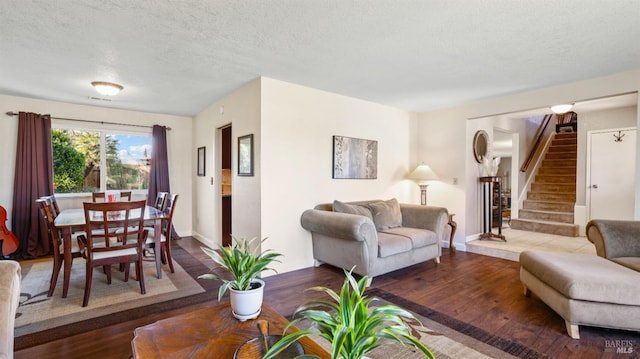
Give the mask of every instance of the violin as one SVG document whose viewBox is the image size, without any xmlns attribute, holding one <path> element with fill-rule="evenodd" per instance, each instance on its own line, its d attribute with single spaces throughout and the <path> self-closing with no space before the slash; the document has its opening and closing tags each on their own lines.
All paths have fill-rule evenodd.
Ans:
<svg viewBox="0 0 640 359">
<path fill-rule="evenodd" d="M 2 246 L 0 249 L 0 254 L 4 255 L 8 255 L 16 251 L 18 247 L 19 243 L 17 237 L 6 227 L 5 223 L 7 219 L 7 213 L 4 207 L 0 206 L 0 240 L 2 240 Z"/>
</svg>

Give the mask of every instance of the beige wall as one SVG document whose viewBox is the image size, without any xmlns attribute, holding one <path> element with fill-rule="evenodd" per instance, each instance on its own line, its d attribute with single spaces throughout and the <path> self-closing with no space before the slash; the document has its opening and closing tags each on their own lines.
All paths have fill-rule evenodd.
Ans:
<svg viewBox="0 0 640 359">
<path fill-rule="evenodd" d="M 221 243 L 221 140 L 219 128 L 232 124 L 232 213 L 232 232 L 234 236 L 251 238 L 260 236 L 260 180 L 261 176 L 260 147 L 261 142 L 260 127 L 260 79 L 258 78 L 212 105 L 194 117 L 192 152 L 195 153 L 197 147 L 207 146 L 207 175 L 203 177 L 194 176 L 194 215 L 193 220 L 194 236 L 204 243 L 214 247 Z M 254 133 L 255 160 L 253 177 L 237 177 L 237 137 Z"/>
<path fill-rule="evenodd" d="M 275 265 L 280 273 L 313 265 L 310 234 L 300 227 L 300 216 L 303 211 L 320 203 L 338 199 L 347 201 L 376 198 L 385 199 L 395 197 L 404 202 L 418 203 L 419 191 L 414 183 L 404 179 L 412 165 L 412 129 L 416 128 L 416 116 L 406 111 L 267 78 L 262 78 L 254 81 L 213 105 L 195 117 L 194 128 L 194 148 L 215 141 L 214 129 L 229 122 L 233 124 L 234 155 L 233 200 L 233 231 L 235 235 L 268 237 L 264 247 L 284 254 L 283 263 Z M 378 140 L 378 180 L 332 180 L 332 135 L 337 135 Z M 199 239 L 206 243 L 220 244 L 219 225 L 219 201 L 216 197 L 218 185 L 211 190 L 210 179 L 196 179 L 194 199 L 199 221 L 194 227 Z M 256 164 L 254 177 L 239 177 L 235 174 L 237 137 L 254 132 Z M 224 115 L 220 115 L 220 106 L 224 106 Z"/>
<path fill-rule="evenodd" d="M 192 122 L 189 117 L 174 116 L 141 112 L 118 110 L 92 106 L 80 105 L 18 97 L 0 95 L 0 110 L 2 118 L 0 122 L 0 131 L 4 139 L 0 143 L 0 205 L 4 206 L 11 216 L 17 135 L 17 116 L 11 117 L 4 115 L 6 112 L 25 111 L 51 115 L 57 117 L 145 125 L 150 126 L 156 124 L 172 127 L 167 136 L 171 190 L 181 195 L 174 216 L 174 222 L 176 230 L 180 235 L 191 235 L 192 199 L 192 156 L 191 148 L 185 145 L 191 142 Z M 53 120 L 54 125 L 61 122 L 83 128 L 111 129 L 129 131 L 142 131 L 133 127 L 126 126 L 91 124 Z M 59 201 L 61 207 L 78 205 L 79 199 L 70 195 L 63 195 Z M 9 218 L 7 225 L 11 223 Z M 150 129 L 146 130 L 151 133 Z"/>
<path fill-rule="evenodd" d="M 411 153 L 411 127 L 415 120 L 409 112 L 373 103 L 267 78 L 262 79 L 262 144 L 261 149 L 262 171 L 262 237 L 268 237 L 267 246 L 285 254 L 285 261 L 278 267 L 281 272 L 311 266 L 313 262 L 310 235 L 299 225 L 302 212 L 320 203 L 331 202 L 335 199 L 347 201 L 356 200 L 397 198 L 402 202 L 419 203 L 419 193 L 417 185 L 405 178 L 414 164 L 410 163 Z M 376 180 L 332 179 L 332 140 L 334 135 L 353 137 L 378 141 L 378 176 Z"/>
<path fill-rule="evenodd" d="M 480 224 L 477 220 L 479 211 L 477 175 L 477 165 L 473 157 L 471 146 L 473 135 L 477 129 L 490 126 L 471 119 L 493 116 L 497 114 L 523 111 L 531 109 L 547 107 L 553 104 L 580 101 L 639 91 L 640 87 L 640 70 L 636 70 L 604 77 L 582 81 L 470 103 L 451 108 L 428 112 L 419 114 L 418 134 L 420 141 L 417 157 L 419 161 L 442 163 L 437 170 L 441 176 L 448 180 L 455 177 L 461 179 L 458 185 L 442 185 L 436 196 L 429 194 L 437 200 L 436 204 L 444 206 L 457 213 L 456 218 L 459 230 L 454 241 L 461 246 L 467 241 L 477 238 L 480 231 Z M 442 162 L 441 158 L 446 158 L 447 162 Z M 640 190 L 640 186 L 637 186 L 636 193 Z"/>
<path fill-rule="evenodd" d="M 117 110 L 0 95 L 1 112 L 24 110 L 64 117 L 150 125 L 161 124 L 174 128 L 169 134 L 170 173 L 172 189 L 182 194 L 175 220 L 179 235 L 193 235 L 208 244 L 220 243 L 220 218 L 219 127 L 233 123 L 233 234 L 240 236 L 269 238 L 265 245 L 285 254 L 284 262 L 277 268 L 282 272 L 312 265 L 310 235 L 299 226 L 301 212 L 321 202 L 397 197 L 402 202 L 419 203 L 419 188 L 405 177 L 412 168 L 422 162 L 429 164 L 442 180 L 429 185 L 428 201 L 430 205 L 443 206 L 456 215 L 458 230 L 455 241 L 460 245 L 479 234 L 477 167 L 470 145 L 476 129 L 491 129 L 494 125 L 488 121 L 468 120 L 548 106 L 560 102 L 573 102 L 637 91 L 640 87 L 640 70 L 466 104 L 451 108 L 417 114 L 365 101 L 266 78 L 258 78 L 203 111 L 193 118 Z M 332 154 L 332 139 L 334 135 L 378 140 L 378 180 L 336 180 L 331 178 Z M 0 124 L 0 129 L 7 140 L 0 142 L 0 203 L 10 211 L 17 126 L 15 118 L 6 117 Z M 254 133 L 255 159 L 255 176 L 242 178 L 235 175 L 237 137 Z M 207 146 L 207 176 L 195 176 L 196 148 Z"/>
</svg>

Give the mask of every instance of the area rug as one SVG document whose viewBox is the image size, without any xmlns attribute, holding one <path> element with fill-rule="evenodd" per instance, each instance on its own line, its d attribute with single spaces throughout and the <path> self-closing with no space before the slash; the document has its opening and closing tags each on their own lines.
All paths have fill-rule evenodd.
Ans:
<svg viewBox="0 0 640 359">
<path fill-rule="evenodd" d="M 145 259 L 144 264 L 146 294 L 142 295 L 132 266 L 129 282 L 123 282 L 124 274 L 114 266 L 112 270 L 112 283 L 108 286 L 105 274 L 99 269 L 94 269 L 94 275 L 89 306 L 81 307 L 84 293 L 85 263 L 83 259 L 77 257 L 73 262 L 69 290 L 67 298 L 62 298 L 62 272 L 53 297 L 46 297 L 52 268 L 52 260 L 47 258 L 20 262 L 23 276 L 22 281 L 20 305 L 17 309 L 15 346 L 17 350 L 60 338 L 100 328 L 121 322 L 213 299 L 218 288 L 214 281 L 194 280 L 198 275 L 210 271 L 203 264 L 178 245 L 173 245 L 172 250 L 175 273 L 170 273 L 167 265 L 163 265 L 163 278 L 158 280 L 154 258 Z"/>
<path fill-rule="evenodd" d="M 367 291 L 367 296 L 379 298 L 383 305 L 386 301 L 408 310 L 415 314 L 417 318 L 421 321 L 424 328 L 420 328 L 421 335 L 420 340 L 435 354 L 436 358 L 521 358 L 525 359 L 542 358 L 547 358 L 547 356 L 514 341 L 497 336 L 476 327 L 424 306 L 405 299 L 377 288 L 373 288 Z M 395 344 L 386 344 L 371 352 L 371 359 L 404 359 L 423 358 L 422 354 L 410 348 Z"/>
</svg>

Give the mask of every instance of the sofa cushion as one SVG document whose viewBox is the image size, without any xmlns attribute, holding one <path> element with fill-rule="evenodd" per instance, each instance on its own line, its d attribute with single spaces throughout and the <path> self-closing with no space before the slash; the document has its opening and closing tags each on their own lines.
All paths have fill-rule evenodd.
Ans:
<svg viewBox="0 0 640 359">
<path fill-rule="evenodd" d="M 394 197 L 393 199 L 386 201 L 373 202 L 368 205 L 371 211 L 374 223 L 378 231 L 402 226 L 402 216 L 399 203 Z"/>
<path fill-rule="evenodd" d="M 629 305 L 640 305 L 640 285 L 635 285 L 638 281 L 638 272 L 601 257 L 589 254 L 534 251 L 523 251 L 520 255 L 520 264 L 530 273 L 566 297 L 572 299 L 588 301 Z"/>
<path fill-rule="evenodd" d="M 405 252 L 412 250 L 412 243 L 410 239 L 406 237 L 382 232 L 378 232 L 378 256 L 382 258 Z"/>
<path fill-rule="evenodd" d="M 335 200 L 334 199 L 333 206 L 333 210 L 336 212 L 352 214 L 360 215 L 368 217 L 369 219 L 373 219 L 371 211 L 368 207 L 354 204 L 349 204 Z"/>
<path fill-rule="evenodd" d="M 616 263 L 634 270 L 640 272 L 640 257 L 620 257 L 616 258 L 609 259 Z"/>
<path fill-rule="evenodd" d="M 406 227 L 398 227 L 394 228 L 386 229 L 380 232 L 390 234 L 399 235 L 410 239 L 412 243 L 412 246 L 414 249 L 431 245 L 437 244 L 438 240 L 437 240 L 435 232 L 429 230 L 423 229 L 414 228 Z"/>
</svg>

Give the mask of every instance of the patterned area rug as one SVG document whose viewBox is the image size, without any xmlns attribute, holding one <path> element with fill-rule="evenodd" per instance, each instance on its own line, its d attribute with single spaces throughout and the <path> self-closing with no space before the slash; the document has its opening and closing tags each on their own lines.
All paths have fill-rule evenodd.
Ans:
<svg viewBox="0 0 640 359">
<path fill-rule="evenodd" d="M 85 261 L 78 257 L 73 262 L 69 290 L 67 298 L 61 298 L 63 277 L 61 272 L 53 297 L 46 297 L 52 268 L 52 258 L 21 261 L 22 281 L 20 305 L 17 309 L 15 350 L 17 350 L 68 336 L 156 313 L 210 300 L 215 297 L 217 286 L 215 281 L 195 280 L 198 275 L 210 271 L 204 265 L 179 246 L 174 244 L 172 251 L 175 273 L 170 273 L 167 265 L 163 265 L 163 279 L 157 279 L 155 263 L 152 258 L 145 259 L 144 265 L 146 294 L 142 295 L 138 283 L 135 279 L 135 269 L 131 265 L 131 274 L 128 282 L 123 282 L 124 274 L 114 266 L 112 270 L 112 283 L 108 286 L 105 275 L 101 269 L 94 269 L 90 301 L 88 307 L 82 307 L 85 278 Z"/>
<path fill-rule="evenodd" d="M 474 326 L 451 317 L 377 288 L 373 288 L 367 291 L 367 296 L 376 297 L 406 309 L 414 313 L 423 324 L 421 340 L 434 354 L 437 358 L 547 358 L 547 356 L 523 345 L 508 339 L 499 337 Z M 395 344 L 386 344 L 371 352 L 369 356 L 373 359 L 404 359 L 423 358 L 422 354 L 411 349 Z"/>
</svg>

